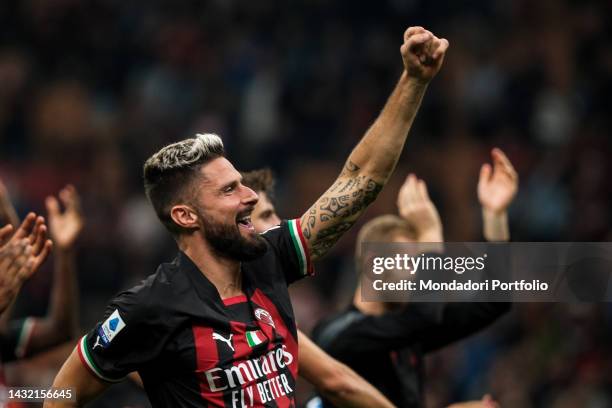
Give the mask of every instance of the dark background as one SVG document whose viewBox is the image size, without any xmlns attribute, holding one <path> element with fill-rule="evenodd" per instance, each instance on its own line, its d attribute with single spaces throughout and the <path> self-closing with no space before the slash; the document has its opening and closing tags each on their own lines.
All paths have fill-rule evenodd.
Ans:
<svg viewBox="0 0 612 408">
<path fill-rule="evenodd" d="M 115 292 L 137 282 L 174 254 L 174 244 L 155 218 L 142 192 L 141 170 L 144 160 L 161 146 L 206 131 L 222 135 L 231 160 L 242 171 L 270 165 L 277 175 L 277 207 L 284 217 L 298 217 L 335 178 L 349 152 L 379 112 L 402 70 L 399 48 L 405 28 L 420 24 L 451 43 L 443 69 L 429 88 L 395 175 L 363 220 L 395 210 L 395 195 L 408 170 L 425 179 L 443 220 L 446 240 L 481 241 L 480 211 L 476 195 L 477 171 L 495 145 L 506 151 L 520 175 L 520 191 L 510 211 L 512 238 L 517 241 L 609 241 L 612 237 L 612 154 L 610 94 L 612 87 L 612 2 L 546 0 L 460 1 L 234 1 L 26 0 L 0 2 L 0 173 L 22 217 L 29 210 L 43 211 L 44 197 L 71 181 L 81 193 L 87 224 L 80 240 L 78 256 L 83 331 L 90 328 L 102 315 L 104 305 Z M 435 355 L 429 363 L 428 403 L 431 407 L 492 392 L 504 407 L 612 407 L 611 306 L 604 304 L 521 304 L 489 331 Z M 355 227 L 317 267 L 317 277 L 292 289 L 299 324 L 307 333 L 316 320 L 348 304 L 353 288 L 352 255 Z M 8 368 L 9 381 L 16 385 L 49 384 L 72 344 L 52 353 Z M 51 280 L 49 263 L 30 281 L 17 303 L 16 316 L 45 313 Z M 125 385 L 111 390 L 99 406 L 124 406 L 136 391 Z"/>
</svg>

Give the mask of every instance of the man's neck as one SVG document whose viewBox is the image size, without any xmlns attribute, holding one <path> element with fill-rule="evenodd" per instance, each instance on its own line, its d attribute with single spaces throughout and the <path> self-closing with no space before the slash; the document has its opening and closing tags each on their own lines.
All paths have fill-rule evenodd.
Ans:
<svg viewBox="0 0 612 408">
<path fill-rule="evenodd" d="M 218 255 L 203 238 L 194 233 L 194 236 L 182 237 L 178 244 L 180 249 L 191 259 L 201 272 L 216 288 L 221 298 L 224 299 L 244 294 L 242 290 L 242 276 L 240 266 L 240 262 L 224 257 Z"/>
<path fill-rule="evenodd" d="M 366 302 L 362 300 L 361 293 L 361 285 L 358 285 L 354 295 L 353 302 L 354 306 L 363 313 L 367 315 L 380 315 L 384 314 L 387 310 L 385 302 Z"/>
</svg>

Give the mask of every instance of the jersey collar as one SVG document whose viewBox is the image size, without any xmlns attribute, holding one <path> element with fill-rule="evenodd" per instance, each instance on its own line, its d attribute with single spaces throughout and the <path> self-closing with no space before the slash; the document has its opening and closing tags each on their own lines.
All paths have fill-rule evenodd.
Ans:
<svg viewBox="0 0 612 408">
<path fill-rule="evenodd" d="M 195 264 L 184 252 L 180 251 L 177 257 L 177 263 L 179 270 L 187 275 L 193 286 L 199 298 L 215 310 L 225 315 L 225 308 L 222 300 L 216 288 L 212 283 Z M 253 292 L 248 274 L 244 273 L 243 264 L 241 264 L 242 284 L 243 290 L 249 300 Z"/>
</svg>

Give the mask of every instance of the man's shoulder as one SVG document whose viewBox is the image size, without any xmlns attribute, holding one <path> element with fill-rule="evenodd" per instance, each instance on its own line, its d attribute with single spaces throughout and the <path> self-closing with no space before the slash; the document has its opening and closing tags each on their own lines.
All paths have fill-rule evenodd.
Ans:
<svg viewBox="0 0 612 408">
<path fill-rule="evenodd" d="M 299 228 L 299 219 L 283 219 L 280 224 L 269 228 L 259 234 L 262 237 L 267 241 L 270 246 L 276 247 L 282 239 L 297 237 L 298 233 L 297 229 Z"/>
<path fill-rule="evenodd" d="M 367 316 L 357 309 L 353 307 L 350 307 L 325 319 L 318 323 L 313 330 L 313 340 L 320 345 L 324 349 L 328 347 L 340 336 L 342 336 L 345 331 L 364 320 Z"/>
<path fill-rule="evenodd" d="M 273 268 L 281 266 L 278 260 L 280 255 L 279 241 L 283 226 L 282 224 L 270 228 L 267 230 L 259 234 L 266 241 L 267 249 L 261 256 L 255 259 L 243 262 L 243 266 L 249 269 L 258 269 L 260 270 L 255 277 L 261 277 L 262 272 L 264 274 L 268 273 L 272 275 L 274 274 Z"/>
<path fill-rule="evenodd" d="M 116 305 L 137 317 L 146 318 L 155 315 L 157 321 L 160 316 L 171 314 L 177 309 L 177 304 L 184 301 L 188 292 L 191 292 L 192 288 L 184 273 L 180 271 L 175 261 L 170 263 L 164 263 L 160 264 L 156 271 L 134 286 L 118 294 L 110 303 Z"/>
<path fill-rule="evenodd" d="M 261 235 L 268 243 L 268 251 L 260 258 L 255 261 L 253 264 L 262 265 L 277 275 L 280 270 L 285 280 L 285 284 L 290 284 L 306 276 L 314 275 L 314 268 L 311 261 L 309 250 L 302 232 L 299 219 L 292 219 L 288 220 L 283 220 L 280 225 L 271 228 L 263 232 Z"/>
</svg>

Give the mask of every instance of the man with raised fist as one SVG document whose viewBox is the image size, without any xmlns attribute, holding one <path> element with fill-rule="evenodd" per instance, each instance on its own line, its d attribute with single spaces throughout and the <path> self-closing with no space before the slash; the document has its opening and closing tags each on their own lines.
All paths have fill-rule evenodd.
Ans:
<svg viewBox="0 0 612 408">
<path fill-rule="evenodd" d="M 174 262 L 164 264 L 140 285 L 120 294 L 110 302 L 102 321 L 83 337 L 56 377 L 54 387 L 74 387 L 77 399 L 75 403 L 46 401 L 45 407 L 81 405 L 114 382 L 121 381 L 129 372 L 138 371 L 153 407 L 190 407 L 203 405 L 221 407 L 263 406 L 296 407 L 295 386 L 298 364 L 297 331 L 287 285 L 313 273 L 312 262 L 324 256 L 375 199 L 394 169 L 427 87 L 442 65 L 448 43 L 421 27 L 410 27 L 405 33 L 400 50 L 404 68 L 400 79 L 379 116 L 351 153 L 336 181 L 305 213 L 259 235 L 251 222 L 251 214 L 258 200 L 254 191 L 242 184 L 241 175 L 226 157 L 221 138 L 213 134 L 203 134 L 164 147 L 147 160 L 144 167 L 145 191 L 160 220 L 175 238 L 180 251 Z"/>
</svg>

